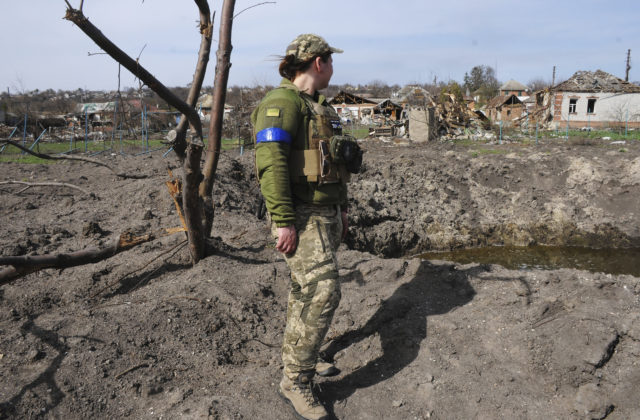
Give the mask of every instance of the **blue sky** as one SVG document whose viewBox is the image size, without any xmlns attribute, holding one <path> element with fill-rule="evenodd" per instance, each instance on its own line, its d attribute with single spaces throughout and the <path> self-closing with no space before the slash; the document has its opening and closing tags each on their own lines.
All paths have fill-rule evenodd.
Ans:
<svg viewBox="0 0 640 420">
<path fill-rule="evenodd" d="M 499 81 L 514 79 L 526 84 L 535 77 L 551 81 L 553 65 L 557 67 L 557 80 L 567 79 L 577 70 L 603 70 L 624 78 L 626 51 L 632 49 L 631 81 L 640 80 L 640 52 L 640 2 L 636 0 L 543 0 L 423 1 L 277 0 L 275 4 L 266 4 L 244 11 L 234 20 L 232 64 L 229 84 L 251 86 L 278 83 L 277 62 L 273 57 L 284 53 L 285 47 L 297 34 L 311 32 L 324 36 L 331 45 L 344 49 L 344 54 L 334 56 L 334 83 L 364 84 L 378 80 L 390 84 L 425 83 L 434 79 L 462 81 L 464 74 L 477 64 L 496 67 Z M 0 89 L 13 91 L 40 89 L 116 89 L 118 65 L 106 55 L 88 56 L 88 52 L 99 52 L 98 47 L 70 22 L 62 19 L 67 5 L 61 0 L 1 1 L 3 20 L 0 31 L 3 46 L 0 70 Z M 84 13 L 109 38 L 135 58 L 143 48 L 141 63 L 167 86 L 183 86 L 191 81 L 200 40 L 197 28 L 198 12 L 194 2 L 186 0 L 85 0 Z M 236 13 L 263 0 L 236 0 Z M 137 87 L 137 81 L 123 69 L 121 85 Z M 210 86 L 213 80 L 214 54 L 205 83 Z M 210 1 L 211 8 L 220 9 L 222 0 Z M 217 49 L 218 23 L 217 16 L 214 31 Z M 81 0 L 69 0 L 76 8 Z"/>
</svg>

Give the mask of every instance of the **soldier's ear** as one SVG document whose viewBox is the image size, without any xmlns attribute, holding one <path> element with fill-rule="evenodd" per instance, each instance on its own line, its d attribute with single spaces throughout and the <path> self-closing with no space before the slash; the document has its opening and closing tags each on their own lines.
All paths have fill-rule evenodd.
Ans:
<svg viewBox="0 0 640 420">
<path fill-rule="evenodd" d="M 322 57 L 318 56 L 314 58 L 314 67 L 317 73 L 320 73 L 323 65 L 325 63 L 322 61 Z"/>
</svg>

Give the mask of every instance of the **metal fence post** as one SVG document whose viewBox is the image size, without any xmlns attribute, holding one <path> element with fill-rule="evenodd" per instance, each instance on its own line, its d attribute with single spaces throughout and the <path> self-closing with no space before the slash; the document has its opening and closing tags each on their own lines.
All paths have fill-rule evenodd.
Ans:
<svg viewBox="0 0 640 420">
<path fill-rule="evenodd" d="M 536 145 L 538 145 L 538 124 L 536 121 L 536 124 L 535 139 Z"/>
<path fill-rule="evenodd" d="M 502 124 L 503 126 L 502 119 L 499 123 L 499 143 L 501 146 L 502 142 Z"/>
<path fill-rule="evenodd" d="M 629 114 L 628 108 L 626 112 L 626 116 L 625 133 L 625 137 L 627 137 L 628 133 Z"/>
<path fill-rule="evenodd" d="M 27 121 L 28 115 L 29 114 L 25 113 L 25 116 L 23 128 L 23 146 L 26 146 L 26 137 Z M 25 152 L 23 151 L 22 153 L 24 154 Z"/>
<path fill-rule="evenodd" d="M 38 143 L 43 136 L 47 130 L 48 129 L 44 129 L 43 131 L 29 148 L 29 150 L 33 150 L 33 149 Z M 38 146 L 38 150 L 39 152 L 39 148 Z"/>
<path fill-rule="evenodd" d="M 569 134 L 570 118 L 570 113 L 568 113 L 567 123 L 566 134 L 566 140 L 567 142 L 569 138 Z"/>
<path fill-rule="evenodd" d="M 123 142 L 122 123 L 122 118 L 119 122 L 119 130 L 120 148 L 120 154 L 124 154 L 123 147 Z"/>
<path fill-rule="evenodd" d="M 73 143 L 75 135 L 75 122 L 74 124 L 73 120 L 71 126 L 72 130 L 70 138 L 70 146 L 69 151 L 70 153 L 73 149 Z"/>
<path fill-rule="evenodd" d="M 85 109 L 85 138 L 84 142 L 85 148 L 85 153 L 87 152 L 88 148 L 87 141 L 88 143 L 88 111 L 89 110 Z"/>
<path fill-rule="evenodd" d="M 112 122 L 112 128 L 111 145 L 111 149 L 113 152 L 113 145 L 115 136 L 116 126 L 116 121 L 118 105 L 118 101 L 116 99 L 114 107 L 114 114 Z"/>
</svg>

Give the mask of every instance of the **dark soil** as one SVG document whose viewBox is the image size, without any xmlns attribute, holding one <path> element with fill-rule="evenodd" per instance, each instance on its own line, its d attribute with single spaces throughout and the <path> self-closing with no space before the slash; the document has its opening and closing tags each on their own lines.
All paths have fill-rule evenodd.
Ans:
<svg viewBox="0 0 640 420">
<path fill-rule="evenodd" d="M 320 395 L 337 419 L 515 419 L 625 419 L 640 418 L 637 390 L 640 386 L 640 278 L 575 270 L 509 270 L 497 265 L 463 264 L 410 257 L 418 252 L 490 245 L 564 245 L 629 247 L 640 245 L 640 148 L 636 145 L 507 145 L 457 146 L 449 144 L 407 145 L 371 140 L 364 142 L 366 168 L 351 184 L 350 233 L 339 253 L 342 296 L 325 348 L 341 371 L 337 377 L 320 379 Z M 151 418 L 276 419 L 293 418 L 290 408 L 277 397 L 276 388 L 281 376 L 280 344 L 284 327 L 289 272 L 274 246 L 265 223 L 254 218 L 256 191 L 251 151 L 242 156 L 232 151 L 222 156 L 214 193 L 216 212 L 212 255 L 191 267 L 182 233 L 158 239 L 98 263 L 62 270 L 43 270 L 0 287 L 0 418 Z M 168 159 L 154 156 L 102 156 L 120 171 L 149 175 L 146 179 L 119 179 L 106 169 L 78 162 L 43 165 L 2 164 L 2 180 L 67 182 L 93 192 L 94 197 L 69 188 L 1 185 L 1 255 L 60 253 L 105 244 L 127 228 L 138 227 L 150 230 L 180 226 L 166 186 Z"/>
</svg>

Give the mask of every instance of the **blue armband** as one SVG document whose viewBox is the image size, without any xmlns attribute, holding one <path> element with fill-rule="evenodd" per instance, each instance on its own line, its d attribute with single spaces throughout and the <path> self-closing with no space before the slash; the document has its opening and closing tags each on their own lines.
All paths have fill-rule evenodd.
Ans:
<svg viewBox="0 0 640 420">
<path fill-rule="evenodd" d="M 281 143 L 291 144 L 292 140 L 291 135 L 285 130 L 281 128 L 275 127 L 269 127 L 271 128 L 266 128 L 260 131 L 256 134 L 256 143 L 265 142 L 283 142 Z"/>
</svg>

